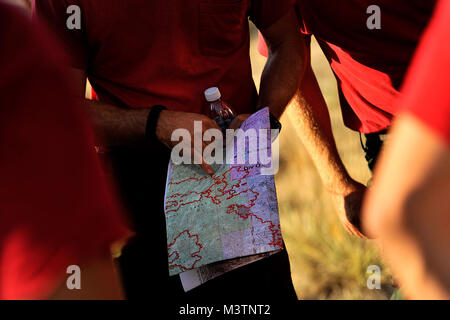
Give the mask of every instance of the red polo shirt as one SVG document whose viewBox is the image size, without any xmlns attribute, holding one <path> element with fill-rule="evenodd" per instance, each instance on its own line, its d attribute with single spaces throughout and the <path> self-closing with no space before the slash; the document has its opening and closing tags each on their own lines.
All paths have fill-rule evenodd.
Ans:
<svg viewBox="0 0 450 320">
<path fill-rule="evenodd" d="M 73 66 L 86 70 L 91 83 L 101 101 L 131 107 L 148 107 L 158 104 L 166 105 L 170 110 L 193 112 L 206 112 L 203 93 L 206 88 L 213 86 L 219 87 L 225 100 L 230 103 L 237 113 L 249 113 L 256 107 L 257 93 L 253 82 L 249 54 L 249 35 L 248 16 L 261 29 L 265 29 L 285 14 L 292 4 L 292 0 L 172 0 L 168 1 L 154 0 L 50 0 L 38 1 L 34 2 L 36 15 L 45 20 L 58 35 L 64 44 Z M 68 15 L 65 10 L 71 4 L 77 4 L 82 10 L 82 21 L 81 30 L 70 31 L 66 26 Z"/>
<path fill-rule="evenodd" d="M 390 127 L 392 115 L 396 114 L 398 108 L 395 103 L 398 91 L 417 43 L 423 30 L 427 24 L 434 8 L 435 0 L 343 0 L 339 1 L 321 0 L 297 0 L 297 6 L 300 25 L 303 33 L 315 36 L 329 62 L 337 80 L 344 123 L 351 129 L 365 133 L 377 132 Z M 367 8 L 372 5 L 378 5 L 380 9 L 381 29 L 370 30 L 367 26 L 367 20 L 373 13 L 367 13 Z M 260 44 L 260 51 L 264 52 L 264 45 Z"/>
<path fill-rule="evenodd" d="M 93 136 L 79 107 L 68 99 L 70 95 L 67 81 L 58 65 L 57 49 L 35 26 L 31 27 L 23 9 L 5 4 L 0 0 L 0 222 L 0 299 L 38 299 L 46 297 L 67 279 L 66 269 L 70 265 L 79 265 L 94 257 L 116 240 L 124 235 L 125 230 L 119 220 L 118 211 L 106 187 L 100 165 L 93 149 Z"/>
<path fill-rule="evenodd" d="M 431 23 L 424 36 L 407 76 L 402 92 L 399 103 L 400 108 L 404 108 L 422 121 L 446 141 L 450 148 L 450 32 L 450 1 L 446 0 L 441 0 L 437 6 L 435 14 Z"/>
</svg>

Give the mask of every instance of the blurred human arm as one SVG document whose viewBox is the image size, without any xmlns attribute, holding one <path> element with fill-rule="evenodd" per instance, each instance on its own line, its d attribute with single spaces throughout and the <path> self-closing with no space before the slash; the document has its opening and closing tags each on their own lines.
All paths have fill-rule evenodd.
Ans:
<svg viewBox="0 0 450 320">
<path fill-rule="evenodd" d="M 447 41 L 450 36 L 450 1 L 443 0 L 437 3 L 433 18 L 421 41 L 407 75 L 398 104 L 402 111 L 394 123 L 390 137 L 375 170 L 374 179 L 364 204 L 363 227 L 371 234 L 380 238 L 384 253 L 408 298 L 417 299 L 450 299 L 450 120 L 450 92 L 448 88 L 450 81 L 450 46 Z"/>
<path fill-rule="evenodd" d="M 363 228 L 372 236 L 379 238 L 385 255 L 408 298 L 417 299 L 450 299 L 450 293 L 450 150 L 437 135 L 414 117 L 407 113 L 398 118 L 392 129 L 392 133 L 376 168 L 372 185 L 367 194 L 364 205 Z"/>
<path fill-rule="evenodd" d="M 72 265 L 86 265 L 86 275 L 90 274 L 93 266 L 102 270 L 99 276 L 90 278 L 86 298 L 122 298 L 117 277 L 113 271 L 109 249 L 110 244 L 126 236 L 127 231 L 117 206 L 104 179 L 100 164 L 94 152 L 92 132 L 85 118 L 85 114 L 71 96 L 71 85 L 58 54 L 59 49 L 42 29 L 31 24 L 21 8 L 0 2 L 0 38 L 4 46 L 1 51 L 0 70 L 0 170 L 0 299 L 43 299 L 53 295 L 61 282 L 65 285 L 67 266 Z"/>
</svg>

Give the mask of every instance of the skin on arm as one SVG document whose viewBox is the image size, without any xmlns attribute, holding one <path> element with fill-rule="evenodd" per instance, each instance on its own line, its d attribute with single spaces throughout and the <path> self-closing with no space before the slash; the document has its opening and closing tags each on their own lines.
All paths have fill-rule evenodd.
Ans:
<svg viewBox="0 0 450 320">
<path fill-rule="evenodd" d="M 275 117 L 279 119 L 295 93 L 304 72 L 305 64 L 304 58 L 306 50 L 306 46 L 303 38 L 300 34 L 300 30 L 294 9 L 291 9 L 287 14 L 269 27 L 261 31 L 267 44 L 269 52 L 267 60 L 261 76 L 260 90 L 258 104 L 258 109 L 269 106 L 270 110 Z"/>
<path fill-rule="evenodd" d="M 306 52 L 306 44 L 300 34 L 298 22 L 294 9 L 291 10 L 266 29 L 260 30 L 268 46 L 268 57 L 261 76 L 259 95 L 257 110 L 268 106 L 272 114 L 279 119 L 295 93 L 304 72 L 304 56 Z M 235 120 L 230 124 L 230 129 L 235 129 L 239 128 L 243 121 L 249 117 L 249 114 L 243 114 L 237 116 Z"/>
<path fill-rule="evenodd" d="M 351 178 L 344 167 L 337 150 L 331 128 L 330 118 L 326 104 L 310 64 L 310 51 L 309 44 L 301 34 L 296 15 L 293 10 L 270 27 L 261 31 L 267 44 L 269 53 L 267 62 L 262 75 L 258 108 L 269 106 L 272 114 L 279 119 L 289 103 L 294 107 L 291 108 L 297 132 L 312 158 L 327 189 L 331 194 L 341 221 L 350 233 L 362 237 L 359 227 L 360 208 L 365 187 Z M 230 127 L 237 128 L 248 115 L 242 115 Z"/>
<path fill-rule="evenodd" d="M 341 221 L 349 233 L 361 237 L 365 237 L 360 231 L 360 224 L 359 219 L 362 200 L 366 187 L 352 179 L 344 166 L 337 150 L 332 130 L 330 118 L 326 103 L 324 99 L 310 63 L 310 49 L 308 45 L 304 60 L 306 70 L 303 78 L 291 103 L 290 113 L 298 135 L 311 157 L 326 188 L 330 193 L 339 217 Z"/>
<path fill-rule="evenodd" d="M 408 298 L 415 299 L 450 299 L 450 293 L 450 164 L 450 148 L 427 127 L 410 114 L 403 114 L 397 120 L 392 130 L 392 134 L 381 156 L 375 171 L 373 182 L 365 200 L 363 214 L 363 227 L 370 235 L 379 237 L 385 255 Z"/>
<path fill-rule="evenodd" d="M 144 108 L 134 109 L 124 108 L 96 101 L 85 99 L 86 77 L 86 71 L 78 69 L 72 69 L 72 73 L 76 89 L 77 97 L 85 107 L 90 117 L 97 140 L 100 145 L 108 147 L 121 146 L 134 146 L 143 145 L 145 142 L 146 125 L 150 109 Z M 216 123 L 205 115 L 193 113 L 164 110 L 160 113 L 156 129 L 156 137 L 170 149 L 179 141 L 171 141 L 171 137 L 174 130 L 182 128 L 187 129 L 194 137 L 194 121 L 202 121 L 202 131 L 204 132 L 209 129 L 215 129 L 220 130 Z M 210 175 L 214 173 L 212 167 L 201 158 L 202 163 L 200 165 L 204 171 Z M 203 142 L 202 150 L 196 150 L 192 145 L 191 155 L 197 154 L 201 157 L 202 151 L 210 142 Z"/>
<path fill-rule="evenodd" d="M 95 134 L 96 139 L 98 144 L 106 147 L 121 146 L 125 145 L 130 146 L 142 144 L 145 140 L 145 131 L 147 118 L 149 113 L 149 109 L 127 109 L 97 101 L 85 99 L 87 76 L 84 70 L 72 68 L 71 73 L 73 80 L 73 86 L 75 91 L 76 97 L 88 112 Z"/>
</svg>

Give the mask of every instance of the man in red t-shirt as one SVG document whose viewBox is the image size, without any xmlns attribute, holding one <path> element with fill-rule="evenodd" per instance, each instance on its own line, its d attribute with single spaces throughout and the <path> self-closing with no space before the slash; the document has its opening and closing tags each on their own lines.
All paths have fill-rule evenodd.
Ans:
<svg viewBox="0 0 450 320">
<path fill-rule="evenodd" d="M 117 207 L 107 189 L 99 162 L 93 148 L 93 134 L 81 109 L 68 98 L 73 94 L 69 90 L 70 83 L 57 61 L 62 62 L 56 47 L 43 32 L 31 26 L 27 12 L 14 1 L 0 2 L 0 142 L 0 299 L 43 299 L 47 298 L 90 299 L 118 299 L 124 297 L 114 270 L 110 249 L 112 242 L 124 238 L 126 231 L 119 219 Z M 75 285 L 80 284 L 82 289 L 69 290 L 66 283 L 70 275 L 76 273 L 81 277 L 69 282 Z M 80 266 L 79 272 L 69 266 Z"/>
<path fill-rule="evenodd" d="M 400 112 L 394 124 L 389 141 L 381 156 L 374 175 L 373 185 L 366 198 L 363 218 L 364 226 L 372 235 L 380 238 L 385 255 L 408 298 L 417 299 L 450 299 L 450 121 L 450 43 L 450 0 L 441 0 L 437 5 L 435 14 L 422 40 L 409 71 L 399 100 L 396 104 Z"/>
<path fill-rule="evenodd" d="M 340 1 L 318 0 L 297 0 L 297 10 L 302 33 L 308 42 L 312 34 L 316 38 L 336 77 L 344 124 L 349 128 L 367 136 L 364 148 L 369 167 L 373 169 L 386 132 L 398 109 L 394 102 L 398 95 L 400 86 L 419 38 L 428 21 L 435 4 L 435 0 L 346 0 Z M 314 74 L 309 63 L 309 51 L 303 59 L 307 63 L 305 75 L 293 103 L 292 113 L 299 135 L 314 161 L 325 186 L 332 196 L 342 221 L 351 233 L 362 236 L 359 229 L 359 219 L 360 205 L 365 187 L 351 178 L 343 165 L 336 148 L 331 128 L 329 113 Z M 265 53 L 264 43 L 260 42 L 260 52 Z"/>
<path fill-rule="evenodd" d="M 163 204 L 167 166 L 172 145 L 171 134 L 175 129 L 186 128 L 192 135 L 194 121 L 202 121 L 202 129 L 217 128 L 216 123 L 205 115 L 207 111 L 203 91 L 212 86 L 219 87 L 223 97 L 239 115 L 238 120 L 262 107 L 269 106 L 274 116 L 279 117 L 297 89 L 303 65 L 300 56 L 303 45 L 291 0 L 273 1 L 251 0 L 236 1 L 190 0 L 159 1 L 155 0 L 122 0 L 118 1 L 100 0 L 35 0 L 34 4 L 36 16 L 46 23 L 59 37 L 64 46 L 68 61 L 73 68 L 79 94 L 84 94 L 87 76 L 98 96 L 98 102 L 84 101 L 92 117 L 99 143 L 108 149 L 103 155 L 115 178 L 124 202 L 133 218 L 137 235 L 123 251 L 120 261 L 128 298 L 143 298 L 152 293 L 151 287 L 157 287 L 161 297 L 185 296 L 178 277 L 168 277 L 168 263 Z M 231 293 L 234 297 L 263 296 L 296 298 L 290 277 L 288 256 L 284 250 L 277 254 L 233 271 L 189 292 L 189 296 L 228 298 Z M 252 77 L 249 53 L 249 17 L 265 36 L 270 48 L 269 60 L 264 71 L 258 96 Z M 76 18 L 77 7 L 81 18 L 79 28 L 67 28 L 68 19 Z M 213 169 L 204 162 L 202 168 L 211 175 Z"/>
</svg>

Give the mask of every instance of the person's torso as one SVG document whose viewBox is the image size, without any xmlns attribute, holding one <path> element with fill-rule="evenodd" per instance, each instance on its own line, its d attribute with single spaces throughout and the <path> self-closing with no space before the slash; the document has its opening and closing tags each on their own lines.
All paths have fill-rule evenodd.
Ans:
<svg viewBox="0 0 450 320">
<path fill-rule="evenodd" d="M 381 130 L 387 128 L 390 124 L 392 115 L 396 114 L 396 109 L 393 104 L 419 39 L 430 18 L 435 4 L 435 0 L 353 0 L 337 1 L 315 0 L 297 0 L 298 9 L 302 19 L 301 24 L 303 32 L 314 35 L 317 39 L 329 61 L 338 81 L 345 124 L 353 129 L 367 133 Z M 373 5 L 379 6 L 379 13 L 373 9 Z M 380 22 L 378 30 L 376 23 Z"/>
<path fill-rule="evenodd" d="M 212 86 L 218 86 L 225 100 L 229 102 L 238 113 L 249 112 L 255 106 L 256 92 L 252 78 L 249 54 L 249 30 L 247 16 L 251 0 L 224 0 L 216 1 L 194 0 L 151 1 L 145 0 L 104 0 L 82 1 L 86 38 L 89 50 L 88 75 L 100 99 L 107 102 L 133 107 L 147 107 L 157 104 L 162 104 L 173 110 L 196 112 L 204 112 L 204 102 L 203 91 Z"/>
</svg>

